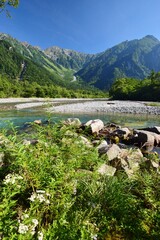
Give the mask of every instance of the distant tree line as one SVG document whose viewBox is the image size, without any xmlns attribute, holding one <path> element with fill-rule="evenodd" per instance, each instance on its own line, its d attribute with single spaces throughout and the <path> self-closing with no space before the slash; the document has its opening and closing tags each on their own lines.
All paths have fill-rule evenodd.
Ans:
<svg viewBox="0 0 160 240">
<path fill-rule="evenodd" d="M 36 82 L 30 82 L 26 80 L 24 81 L 9 79 L 8 76 L 2 75 L 0 75 L 0 98 L 7 97 L 44 97 L 58 98 L 62 97 L 69 98 L 76 98 L 83 97 L 81 98 L 96 97 L 105 97 L 107 93 L 104 93 L 101 91 L 94 89 L 93 90 L 89 89 L 82 89 L 84 88 L 78 89 L 67 89 L 67 88 L 52 84 L 45 84 L 41 85 Z"/>
<path fill-rule="evenodd" d="M 149 77 L 143 80 L 139 80 L 131 78 L 124 78 L 118 79 L 115 81 L 110 89 L 109 94 L 113 99 L 126 100 L 134 100 L 153 101 L 160 101 L 160 72 L 156 73 L 153 71 L 152 71 Z"/>
</svg>

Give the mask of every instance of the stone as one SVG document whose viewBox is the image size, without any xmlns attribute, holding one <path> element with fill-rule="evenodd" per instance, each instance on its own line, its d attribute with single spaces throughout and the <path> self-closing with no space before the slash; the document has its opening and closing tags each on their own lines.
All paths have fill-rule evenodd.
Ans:
<svg viewBox="0 0 160 240">
<path fill-rule="evenodd" d="M 123 169 L 128 168 L 128 164 L 127 163 L 123 158 L 118 157 L 110 161 L 111 166 L 116 168 L 116 170 L 125 170 Z"/>
<path fill-rule="evenodd" d="M 136 136 L 134 140 L 137 141 L 138 146 L 143 147 L 143 144 L 145 147 L 147 142 L 148 144 L 148 146 L 160 146 L 160 135 L 156 133 L 151 132 L 142 130 L 137 130 L 133 132 L 135 133 L 133 134 L 136 134 Z"/>
<path fill-rule="evenodd" d="M 129 129 L 127 128 L 120 128 L 122 129 L 118 129 L 112 132 L 111 135 L 116 136 L 117 136 L 121 139 L 126 139 L 131 133 Z"/>
<path fill-rule="evenodd" d="M 41 125 L 42 123 L 42 121 L 40 120 L 35 120 L 34 123 L 38 125 Z"/>
<path fill-rule="evenodd" d="M 118 157 L 118 156 L 121 152 L 121 149 L 115 144 L 111 144 L 111 146 L 110 144 L 106 153 L 107 156 L 109 161 L 110 161 Z"/>
<path fill-rule="evenodd" d="M 84 136 L 80 136 L 80 142 L 84 144 L 88 147 L 92 147 L 92 145 L 90 141 L 85 137 Z"/>
<path fill-rule="evenodd" d="M 135 132 L 134 130 L 134 136 L 133 140 L 134 144 L 142 148 L 148 145 L 145 144 L 151 145 L 149 146 L 154 146 L 154 140 L 155 140 L 153 135 L 152 134 L 152 133 L 145 131 L 141 130 L 143 131 L 136 130 Z"/>
<path fill-rule="evenodd" d="M 116 168 L 113 167 L 106 164 L 102 164 L 97 171 L 99 174 L 104 175 L 110 176 L 114 176 L 115 172 L 116 172 Z"/>
<path fill-rule="evenodd" d="M 73 125 L 77 127 L 80 127 L 81 125 L 81 121 L 77 118 L 70 118 L 66 119 L 63 123 L 66 125 Z"/>
<path fill-rule="evenodd" d="M 98 152 L 99 154 L 103 154 L 107 152 L 108 149 L 108 145 L 107 141 L 103 140 L 98 147 L 97 146 Z"/>
<path fill-rule="evenodd" d="M 97 119 L 95 120 L 91 120 L 86 123 L 85 124 L 86 127 L 90 127 L 92 134 L 96 133 L 96 134 L 100 133 L 98 132 L 104 128 L 104 124 L 103 121 L 99 120 L 101 119 Z"/>
<path fill-rule="evenodd" d="M 160 127 L 156 126 L 152 127 L 149 127 L 141 129 L 142 130 L 148 131 L 151 132 L 158 134 L 160 134 Z"/>
</svg>

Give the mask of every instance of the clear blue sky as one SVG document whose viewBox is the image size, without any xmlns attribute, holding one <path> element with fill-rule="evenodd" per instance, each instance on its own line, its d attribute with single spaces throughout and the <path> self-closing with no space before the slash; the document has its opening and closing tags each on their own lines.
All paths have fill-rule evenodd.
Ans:
<svg viewBox="0 0 160 240">
<path fill-rule="evenodd" d="M 123 41 L 142 38 L 146 35 L 153 35 L 159 39 L 160 39 L 160 0 L 20 0 L 20 6 L 16 9 L 9 9 L 12 16 L 12 19 L 6 17 L 5 13 L 0 13 L 0 32 L 7 33 L 21 41 L 26 41 L 32 45 L 39 46 L 43 49 L 52 46 L 58 46 L 83 52 L 90 53 L 95 53 L 103 51 Z"/>
</svg>

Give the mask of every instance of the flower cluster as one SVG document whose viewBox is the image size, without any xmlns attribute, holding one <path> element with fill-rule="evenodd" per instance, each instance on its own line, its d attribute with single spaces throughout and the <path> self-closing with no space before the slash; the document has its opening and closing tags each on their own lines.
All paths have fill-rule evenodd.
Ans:
<svg viewBox="0 0 160 240">
<path fill-rule="evenodd" d="M 29 222 L 31 223 L 25 224 L 20 221 L 22 220 L 18 220 L 19 224 L 18 231 L 21 235 L 22 234 L 30 233 L 32 236 L 35 235 L 36 231 L 36 227 L 38 226 L 38 221 L 37 219 L 33 219 Z M 42 240 L 43 238 L 43 233 L 39 231 L 38 232 L 38 240 Z M 29 218 L 29 215 L 27 214 L 24 215 L 20 218 L 25 221 L 26 218 Z"/>
<path fill-rule="evenodd" d="M 48 205 L 49 203 L 50 205 L 50 202 L 48 198 L 50 197 L 50 194 L 45 192 L 44 190 L 36 190 L 36 192 L 33 192 L 30 198 L 28 199 L 32 202 L 33 202 L 37 200 L 41 203 L 43 202 Z"/>
<path fill-rule="evenodd" d="M 23 177 L 17 174 L 16 174 L 12 173 L 14 174 L 9 174 L 5 177 L 4 182 L 4 184 L 7 184 L 5 185 L 10 184 L 14 184 L 18 181 L 16 180 L 22 180 L 23 178 Z"/>
</svg>

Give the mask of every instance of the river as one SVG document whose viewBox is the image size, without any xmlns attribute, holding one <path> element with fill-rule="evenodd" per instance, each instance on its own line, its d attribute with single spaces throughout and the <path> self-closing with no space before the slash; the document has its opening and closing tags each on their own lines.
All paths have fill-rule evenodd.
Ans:
<svg viewBox="0 0 160 240">
<path fill-rule="evenodd" d="M 0 128 L 7 128 L 12 124 L 15 126 L 21 126 L 25 123 L 28 122 L 32 122 L 35 120 L 40 119 L 43 121 L 49 119 L 50 119 L 54 122 L 59 122 L 57 121 L 63 120 L 67 118 L 78 118 L 82 121 L 80 122 L 85 122 L 91 119 L 100 119 L 105 122 L 103 123 L 113 122 L 117 124 L 122 126 L 126 126 L 130 128 L 141 128 L 149 126 L 160 126 L 160 116 L 145 115 L 119 114 L 104 113 L 90 114 L 85 114 L 87 113 L 81 114 L 60 114 L 54 113 L 50 114 L 46 113 L 43 109 L 39 109 L 31 108 L 32 109 L 12 110 L 1 110 L 0 113 Z"/>
</svg>

